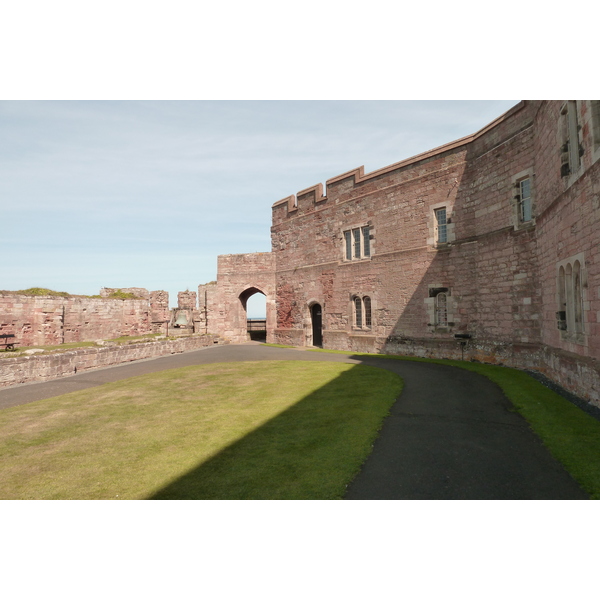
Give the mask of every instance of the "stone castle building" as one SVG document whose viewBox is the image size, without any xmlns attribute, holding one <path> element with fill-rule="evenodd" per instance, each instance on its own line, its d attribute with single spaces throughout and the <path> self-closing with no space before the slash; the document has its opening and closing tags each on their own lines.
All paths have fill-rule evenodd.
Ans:
<svg viewBox="0 0 600 600">
<path fill-rule="evenodd" d="M 259 291 L 267 297 L 267 338 L 269 342 L 355 351 L 477 360 L 542 371 L 568 389 L 600 405 L 600 258 L 598 249 L 600 213 L 600 101 L 524 101 L 475 134 L 368 174 L 360 167 L 303 191 L 273 204 L 272 253 L 219 256 L 217 282 L 199 286 L 199 309 L 205 330 L 239 342 L 248 339 L 246 328 L 246 301 Z"/>
</svg>

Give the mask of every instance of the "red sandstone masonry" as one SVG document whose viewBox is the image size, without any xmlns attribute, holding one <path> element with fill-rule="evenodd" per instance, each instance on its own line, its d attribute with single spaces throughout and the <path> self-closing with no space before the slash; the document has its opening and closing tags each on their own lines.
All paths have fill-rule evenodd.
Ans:
<svg viewBox="0 0 600 600">
<path fill-rule="evenodd" d="M 46 381 L 75 374 L 75 368 L 78 372 L 121 364 L 128 362 L 188 351 L 223 343 L 217 336 L 206 335 L 185 337 L 174 340 L 161 340 L 150 342 L 115 346 L 87 348 L 57 354 L 35 355 L 27 357 L 3 358 L 0 362 L 0 387 L 5 387 L 25 383 Z"/>
<path fill-rule="evenodd" d="M 120 291 L 132 291 L 144 298 L 136 299 L 93 298 L 81 296 L 58 297 L 46 296 L 0 295 L 0 333 L 11 333 L 16 336 L 17 344 L 22 346 L 47 345 L 112 338 L 128 335 L 143 335 L 153 331 L 152 322 L 157 321 L 164 321 L 168 320 L 168 293 L 163 291 L 149 292 L 141 288 L 125 288 Z M 111 288 L 105 288 L 101 291 L 107 294 L 111 292 Z"/>
<path fill-rule="evenodd" d="M 600 162 L 592 141 L 589 103 L 579 103 L 585 169 L 579 178 L 561 176 L 558 124 L 561 102 L 524 102 L 476 134 L 366 175 L 362 167 L 328 180 L 326 197 L 318 185 L 273 204 L 272 247 L 277 259 L 278 322 L 275 337 L 280 342 L 304 345 L 310 342 L 310 302 L 322 304 L 324 347 L 350 350 L 399 352 L 423 356 L 456 357 L 462 353 L 453 333 L 469 333 L 473 336 L 464 358 L 540 369 L 574 392 L 600 405 L 600 243 Z M 584 300 L 585 342 L 560 339 L 556 321 L 557 262 L 581 253 L 585 254 Z M 453 324 L 444 331 L 431 327 L 425 303 L 430 286 L 450 287 L 454 307 Z M 366 224 L 371 227 L 373 253 L 369 260 L 344 262 L 342 231 Z M 525 173 L 533 177 L 534 222 L 522 226 L 516 218 L 515 180 Z M 454 227 L 454 238 L 446 248 L 433 248 L 431 222 L 433 207 L 444 204 Z M 351 296 L 371 296 L 374 324 L 370 331 L 353 329 Z"/>
<path fill-rule="evenodd" d="M 244 254 L 223 255 L 218 257 L 218 283 L 200 285 L 198 290 L 200 313 L 206 315 L 206 331 L 223 337 L 235 343 L 248 341 L 246 302 L 252 294 L 259 292 L 266 296 L 266 313 L 268 336 L 267 341 L 273 342 L 272 333 L 275 327 L 276 318 L 275 311 L 275 256 L 271 253 Z"/>
<path fill-rule="evenodd" d="M 186 292 L 178 292 L 178 308 L 183 309 L 196 310 L 197 306 L 197 297 L 196 292 L 184 291 Z"/>
<path fill-rule="evenodd" d="M 584 168 L 569 177 L 561 176 L 560 102 L 524 101 L 477 133 L 366 175 L 361 167 L 327 180 L 326 196 L 320 183 L 274 204 L 271 234 L 275 273 L 276 319 L 272 341 L 302 346 L 312 344 L 311 304 L 322 306 L 324 347 L 367 352 L 379 351 L 424 356 L 471 359 L 540 370 L 570 390 L 600 405 L 600 234 L 600 148 L 593 138 L 592 104 L 578 101 Z M 557 327 L 557 263 L 576 256 L 585 257 L 582 280 L 585 335 L 561 334 Z M 244 264 L 219 258 L 219 281 L 211 292 L 219 307 L 220 331 L 239 327 L 239 294 L 229 283 L 243 274 Z M 368 225 L 371 233 L 371 257 L 345 261 L 343 232 Z M 518 219 L 518 180 L 531 177 L 534 220 L 523 223 Z M 448 327 L 436 326 L 430 289 L 448 288 Z M 370 329 L 354 327 L 352 296 L 371 298 L 372 324 Z M 447 245 L 435 245 L 434 209 L 446 207 L 449 237 Z M 455 338 L 456 333 L 472 335 L 464 350 Z"/>
</svg>

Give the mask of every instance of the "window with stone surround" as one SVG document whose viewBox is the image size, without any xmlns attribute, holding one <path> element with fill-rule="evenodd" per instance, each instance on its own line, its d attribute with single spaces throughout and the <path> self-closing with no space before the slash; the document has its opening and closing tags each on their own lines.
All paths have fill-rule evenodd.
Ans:
<svg viewBox="0 0 600 600">
<path fill-rule="evenodd" d="M 531 182 L 531 178 L 526 178 L 519 181 L 519 197 L 518 201 L 519 217 L 519 221 L 522 223 L 530 222 L 532 219 L 532 213 Z"/>
<path fill-rule="evenodd" d="M 452 207 L 445 202 L 436 204 L 429 206 L 428 225 L 428 231 L 427 244 L 435 248 L 445 248 L 455 240 L 454 225 L 452 221 Z"/>
<path fill-rule="evenodd" d="M 435 222 L 435 236 L 436 244 L 444 244 L 448 242 L 447 227 L 447 220 L 446 207 L 442 207 L 434 210 Z"/>
<path fill-rule="evenodd" d="M 368 225 L 350 229 L 343 232 L 344 242 L 344 256 L 346 261 L 358 260 L 371 257 L 371 251 L 370 228 Z"/>
<path fill-rule="evenodd" d="M 447 308 L 447 297 L 446 293 L 442 292 L 435 296 L 435 323 L 436 327 L 448 327 Z"/>
<path fill-rule="evenodd" d="M 371 300 L 370 296 L 362 296 L 356 295 L 352 297 L 353 320 L 353 327 L 357 329 L 371 329 L 372 325 Z"/>
<path fill-rule="evenodd" d="M 533 167 L 519 173 L 512 177 L 511 182 L 513 192 L 512 196 L 513 210 L 513 225 L 516 230 L 529 227 L 535 224 L 534 183 Z"/>
<path fill-rule="evenodd" d="M 363 297 L 364 315 L 365 327 L 369 329 L 371 328 L 371 300 L 369 296 Z"/>
<path fill-rule="evenodd" d="M 600 100 L 594 100 L 590 101 L 591 117 L 591 122 L 592 142 L 593 146 L 594 160 L 598 159 L 597 158 L 596 154 L 600 153 Z"/>
<path fill-rule="evenodd" d="M 585 308 L 586 304 L 584 300 L 585 279 L 583 254 L 579 254 L 557 264 L 557 294 L 558 310 L 556 314 L 557 326 L 561 333 L 561 339 L 577 343 L 585 343 Z"/>
<path fill-rule="evenodd" d="M 431 332 L 439 331 L 442 332 L 448 332 L 451 328 L 455 326 L 454 319 L 456 312 L 456 305 L 451 295 L 451 290 L 447 287 L 440 284 L 429 285 L 429 292 L 428 296 L 425 300 L 426 309 L 428 318 L 428 326 Z"/>
<path fill-rule="evenodd" d="M 583 147 L 581 143 L 581 127 L 578 121 L 578 110 L 577 101 L 569 100 L 562 107 L 560 112 L 561 118 L 560 124 L 561 140 L 561 177 L 568 177 L 569 182 L 578 175 L 581 165 L 581 158 L 583 155 Z"/>
<path fill-rule="evenodd" d="M 354 297 L 354 325 L 358 328 L 362 328 L 362 302 L 360 297 Z"/>
<path fill-rule="evenodd" d="M 600 100 L 591 100 L 590 103 L 592 122 L 593 137 L 594 149 L 600 148 Z"/>
</svg>

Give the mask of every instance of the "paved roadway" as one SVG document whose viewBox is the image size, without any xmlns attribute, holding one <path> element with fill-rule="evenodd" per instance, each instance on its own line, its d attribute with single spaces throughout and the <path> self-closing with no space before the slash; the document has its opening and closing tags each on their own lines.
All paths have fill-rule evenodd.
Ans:
<svg viewBox="0 0 600 600">
<path fill-rule="evenodd" d="M 511 405 L 497 386 L 480 375 L 449 366 L 362 356 L 309 352 L 299 349 L 282 349 L 251 344 L 218 346 L 90 371 L 48 382 L 22 385 L 0 390 L 0 408 L 14 406 L 139 375 L 196 364 L 257 360 L 317 360 L 371 365 L 395 372 L 404 379 L 404 390 L 386 420 L 369 458 L 347 492 L 346 499 L 587 499 L 587 495 L 545 448 L 521 416 L 511 410 Z"/>
</svg>

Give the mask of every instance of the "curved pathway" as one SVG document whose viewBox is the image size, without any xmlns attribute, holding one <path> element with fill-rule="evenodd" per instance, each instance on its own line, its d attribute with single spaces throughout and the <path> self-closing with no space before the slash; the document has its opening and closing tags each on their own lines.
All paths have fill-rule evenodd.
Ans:
<svg viewBox="0 0 600 600">
<path fill-rule="evenodd" d="M 372 453 L 347 491 L 347 499 L 584 499 L 588 497 L 566 471 L 548 452 L 521 416 L 511 410 L 511 404 L 496 385 L 478 374 L 450 366 L 363 356 L 309 352 L 298 349 L 283 349 L 251 344 L 218 346 L 86 372 L 70 377 L 42 383 L 26 384 L 0 390 L 0 408 L 18 405 L 139 375 L 192 365 L 222 362 L 260 360 L 303 360 L 360 363 L 390 370 L 404 378 L 404 389 L 383 426 Z"/>
</svg>

